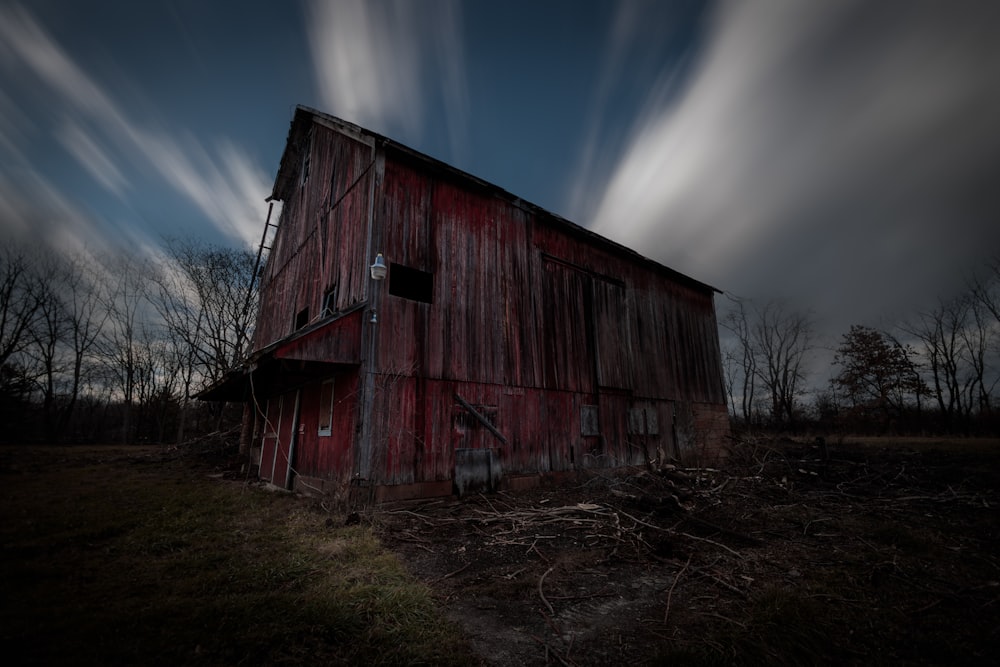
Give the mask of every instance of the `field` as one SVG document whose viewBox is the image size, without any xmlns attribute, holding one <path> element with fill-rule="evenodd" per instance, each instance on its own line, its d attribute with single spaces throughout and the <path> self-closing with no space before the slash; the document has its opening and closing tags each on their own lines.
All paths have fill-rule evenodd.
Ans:
<svg viewBox="0 0 1000 667">
<path fill-rule="evenodd" d="M 1000 441 L 846 441 L 822 447 L 810 442 L 743 441 L 725 468 L 636 470 L 625 476 L 599 476 L 558 488 L 384 505 L 351 520 L 321 501 L 270 491 L 207 458 L 160 448 L 0 448 L 0 478 L 3 482 L 0 628 L 7 664 L 489 664 L 493 665 L 716 664 L 994 664 L 1000 642 Z"/>
<path fill-rule="evenodd" d="M 474 664 L 455 627 L 443 622 L 429 589 L 413 579 L 366 525 L 346 525 L 343 517 L 329 514 L 316 502 L 246 484 L 199 458 L 157 448 L 0 447 L 2 494 L 0 570 L 0 633 L 6 665 L 112 665 Z"/>
</svg>

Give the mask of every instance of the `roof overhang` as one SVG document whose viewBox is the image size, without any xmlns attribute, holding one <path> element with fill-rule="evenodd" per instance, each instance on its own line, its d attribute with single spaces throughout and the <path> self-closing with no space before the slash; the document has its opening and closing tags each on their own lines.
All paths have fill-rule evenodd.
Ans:
<svg viewBox="0 0 1000 667">
<path fill-rule="evenodd" d="M 198 393 L 195 398 L 208 401 L 247 402 L 286 391 L 330 376 L 339 369 L 358 366 L 361 360 L 362 317 L 365 303 L 360 303 L 350 310 L 309 326 L 254 353 L 244 364 L 228 373 L 220 380 Z"/>
</svg>

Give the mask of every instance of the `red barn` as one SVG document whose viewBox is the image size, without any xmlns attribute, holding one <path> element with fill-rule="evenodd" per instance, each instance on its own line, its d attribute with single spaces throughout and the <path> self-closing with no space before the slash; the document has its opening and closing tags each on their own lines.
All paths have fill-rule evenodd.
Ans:
<svg viewBox="0 0 1000 667">
<path fill-rule="evenodd" d="M 284 205 L 260 279 L 260 306 L 252 350 L 244 366 L 204 397 L 245 401 L 253 427 L 246 432 L 261 478 L 281 487 L 337 494 L 359 485 L 381 498 L 444 495 L 476 488 L 521 487 L 546 477 L 594 468 L 609 469 L 674 459 L 694 464 L 716 458 L 728 431 L 713 288 L 655 262 L 470 175 L 377 134 L 313 109 L 298 107 L 294 115 L 272 195 Z M 371 265 L 385 263 L 385 278 L 377 280 Z"/>
</svg>

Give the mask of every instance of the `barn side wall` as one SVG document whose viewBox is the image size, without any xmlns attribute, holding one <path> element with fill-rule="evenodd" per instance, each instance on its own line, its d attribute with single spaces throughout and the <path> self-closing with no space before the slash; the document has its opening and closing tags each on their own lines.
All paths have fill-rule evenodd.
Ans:
<svg viewBox="0 0 1000 667">
<path fill-rule="evenodd" d="M 712 290 L 482 183 L 396 147 L 343 134 L 320 122 L 308 130 L 300 123 L 289 139 L 298 147 L 281 178 L 284 207 L 261 285 L 261 313 L 253 340 L 256 351 L 323 317 L 364 305 L 354 316 L 365 321 L 340 347 L 358 348 L 349 393 L 336 411 L 335 436 L 318 435 L 320 382 L 300 388 L 293 477 L 300 486 L 345 487 L 369 455 L 374 484 L 398 487 L 400 495 L 425 495 L 446 490 L 455 474 L 456 452 L 494 451 L 488 457 L 461 455 L 513 479 L 560 472 L 642 465 L 649 461 L 705 462 L 721 451 L 728 429 Z M 369 280 L 366 268 L 377 251 L 390 265 L 389 278 L 379 284 Z M 259 436 L 256 447 L 274 455 L 282 445 Z M 313 361 L 347 363 L 350 350 L 341 350 L 337 359 L 318 358 Z M 375 384 L 368 395 L 364 380 L 371 367 Z"/>
<path fill-rule="evenodd" d="M 377 288 L 373 301 L 378 313 L 376 364 L 380 378 L 390 385 L 374 403 L 376 450 L 385 457 L 376 463 L 385 484 L 402 485 L 450 479 L 457 449 L 495 448 L 505 474 L 518 475 L 644 464 L 648 460 L 705 460 L 720 450 L 726 432 L 717 416 L 726 415 L 712 290 L 597 244 L 585 233 L 567 233 L 564 222 L 441 174 L 430 174 L 390 155 L 386 158 L 374 226 L 375 246 L 390 263 L 390 277 Z M 431 276 L 433 289 L 422 300 L 402 296 L 393 271 L 395 263 Z M 506 441 L 470 422 L 455 395 L 485 409 Z M 582 412 L 598 416 L 599 432 L 585 435 Z"/>
<path fill-rule="evenodd" d="M 260 349 L 292 333 L 295 329 L 321 319 L 329 312 L 345 311 L 366 298 L 366 248 L 371 191 L 376 172 L 372 147 L 317 123 L 305 136 L 292 137 L 300 146 L 302 153 L 284 200 L 278 226 L 261 279 L 260 315 L 255 329 L 253 349 Z M 305 313 L 304 321 L 296 322 L 300 313 Z"/>
</svg>

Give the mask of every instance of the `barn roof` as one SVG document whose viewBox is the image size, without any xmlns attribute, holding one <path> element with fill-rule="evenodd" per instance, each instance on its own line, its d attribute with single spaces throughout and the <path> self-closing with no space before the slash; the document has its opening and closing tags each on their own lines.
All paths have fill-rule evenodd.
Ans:
<svg viewBox="0 0 1000 667">
<path fill-rule="evenodd" d="M 500 187 L 384 136 L 334 116 L 299 104 L 292 120 L 271 197 L 278 200 L 285 200 L 296 185 L 297 169 L 301 161 L 303 148 L 309 128 L 315 123 L 322 124 L 366 144 L 383 148 L 420 165 L 427 171 L 439 174 L 477 190 L 487 192 L 545 220 L 568 234 L 582 238 L 608 251 L 663 274 L 675 281 L 705 292 L 722 293 L 719 289 L 690 277 L 644 256 L 633 250 L 514 195 Z"/>
</svg>

